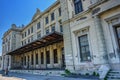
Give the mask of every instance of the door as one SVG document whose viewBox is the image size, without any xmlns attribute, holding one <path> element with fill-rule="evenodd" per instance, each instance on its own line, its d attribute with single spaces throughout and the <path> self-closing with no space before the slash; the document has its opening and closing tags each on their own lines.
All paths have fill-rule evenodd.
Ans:
<svg viewBox="0 0 120 80">
<path fill-rule="evenodd" d="M 29 55 L 28 57 L 27 68 L 29 69 L 30 60 L 29 59 Z"/>
</svg>

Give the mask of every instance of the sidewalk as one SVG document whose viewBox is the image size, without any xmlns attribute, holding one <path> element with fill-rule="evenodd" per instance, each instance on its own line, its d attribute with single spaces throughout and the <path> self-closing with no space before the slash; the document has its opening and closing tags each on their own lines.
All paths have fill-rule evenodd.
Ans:
<svg viewBox="0 0 120 80">
<path fill-rule="evenodd" d="M 58 76 L 60 77 L 56 76 L 43 76 L 39 75 L 27 74 L 13 73 L 9 73 L 9 76 L 4 76 L 0 75 L 0 80 L 98 80 L 96 79 L 87 79 L 73 78 L 62 77 Z"/>
</svg>

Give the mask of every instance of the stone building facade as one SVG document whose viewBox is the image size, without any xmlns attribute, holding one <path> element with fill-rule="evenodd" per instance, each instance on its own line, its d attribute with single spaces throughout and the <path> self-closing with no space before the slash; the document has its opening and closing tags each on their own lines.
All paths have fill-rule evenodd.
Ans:
<svg viewBox="0 0 120 80">
<path fill-rule="evenodd" d="M 9 66 L 10 69 L 14 69 L 18 68 L 23 69 L 53 69 L 55 68 L 60 69 L 64 69 L 64 68 L 68 69 L 72 71 L 94 71 L 98 70 L 101 66 L 106 66 L 112 68 L 110 69 L 115 69 L 120 70 L 120 38 L 120 0 L 57 0 L 55 3 L 43 12 L 41 12 L 38 9 L 33 17 L 31 22 L 26 26 L 18 31 L 16 32 L 21 33 L 17 35 L 21 37 L 19 37 L 16 44 L 16 48 L 13 50 L 8 52 L 4 52 L 4 46 L 5 42 L 3 45 L 3 57 L 7 55 L 6 54 L 10 55 Z M 3 36 L 3 41 L 5 40 L 7 35 L 11 33 L 9 32 L 8 34 Z M 6 64 L 8 62 L 2 62 Z M 11 47 L 13 46 L 11 43 Z"/>
</svg>

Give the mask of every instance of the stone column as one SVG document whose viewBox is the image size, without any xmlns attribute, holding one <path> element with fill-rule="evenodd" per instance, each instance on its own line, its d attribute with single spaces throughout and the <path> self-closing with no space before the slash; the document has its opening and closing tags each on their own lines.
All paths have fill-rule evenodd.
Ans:
<svg viewBox="0 0 120 80">
<path fill-rule="evenodd" d="M 98 64 L 105 64 L 109 61 L 106 60 L 108 60 L 107 51 L 105 43 L 105 41 L 103 29 L 101 22 L 101 18 L 100 20 L 99 16 L 94 16 L 94 21 L 95 27 L 97 38 L 98 52 L 98 54 L 96 54 L 97 59 L 96 57 L 97 61 L 97 62 L 94 63 Z"/>
<path fill-rule="evenodd" d="M 50 64 L 52 69 L 54 66 L 54 61 L 53 58 L 54 60 L 53 55 L 53 47 L 52 46 L 54 45 L 50 45 Z"/>
<path fill-rule="evenodd" d="M 33 63 L 33 67 L 35 70 L 36 66 L 36 51 L 37 50 L 33 51 L 33 61 L 34 59 Z"/>
<path fill-rule="evenodd" d="M 38 65 L 40 69 L 41 61 L 41 49 L 38 49 L 38 53 L 37 51 L 38 55 Z"/>
<path fill-rule="evenodd" d="M 46 56 L 47 47 L 44 47 L 44 63 L 46 69 L 47 67 Z"/>
<path fill-rule="evenodd" d="M 58 59 L 58 63 L 61 69 L 62 67 L 62 55 L 61 48 L 60 44 L 61 46 L 60 42 L 58 45 L 57 43 L 57 53 Z"/>
</svg>

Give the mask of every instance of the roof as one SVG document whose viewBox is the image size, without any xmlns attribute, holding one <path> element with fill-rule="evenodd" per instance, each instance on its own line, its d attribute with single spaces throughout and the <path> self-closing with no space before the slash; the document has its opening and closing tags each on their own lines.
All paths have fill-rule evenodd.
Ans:
<svg viewBox="0 0 120 80">
<path fill-rule="evenodd" d="M 19 54 L 23 54 L 23 53 L 31 51 L 36 49 L 50 45 L 58 42 L 63 41 L 63 34 L 58 32 L 53 32 L 49 34 L 44 36 L 43 37 L 38 39 L 34 41 L 19 48 L 11 52 L 7 53 L 8 55 Z"/>
</svg>

